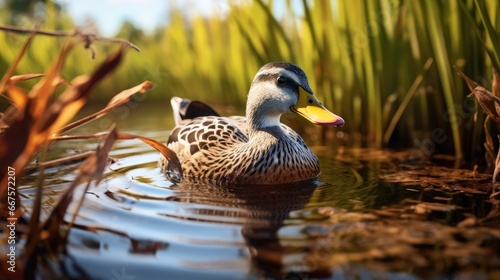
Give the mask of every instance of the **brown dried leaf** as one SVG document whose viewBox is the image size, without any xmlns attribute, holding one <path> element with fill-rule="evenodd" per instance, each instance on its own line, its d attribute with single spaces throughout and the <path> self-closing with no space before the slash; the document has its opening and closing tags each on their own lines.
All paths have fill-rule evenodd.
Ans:
<svg viewBox="0 0 500 280">
<path fill-rule="evenodd" d="M 72 164 L 84 161 L 89 156 L 95 152 L 90 151 L 86 151 L 88 152 L 85 152 L 52 160 L 39 163 L 38 164 L 29 166 L 24 169 L 24 173 L 27 174 L 31 174 L 31 173 L 45 169 L 59 166 L 64 165 Z"/>
<path fill-rule="evenodd" d="M 454 65 L 453 66 L 453 67 L 457 72 L 466 82 L 470 90 L 472 91 L 477 87 L 479 87 L 479 85 L 464 74 L 459 68 Z"/>
<path fill-rule="evenodd" d="M 26 91 L 23 89 L 13 85 L 12 85 L 7 88 L 7 92 L 8 92 L 10 99 L 8 100 L 20 110 L 24 110 L 28 101 L 28 97 Z"/>
<path fill-rule="evenodd" d="M 20 89 L 13 89 L 15 84 L 31 79 L 39 77 L 45 75 L 43 74 L 26 74 L 24 75 L 19 75 L 13 76 L 9 78 L 6 85 L 5 84 L 5 89 L 9 92 L 10 89 L 10 98 L 9 98 L 4 95 L 4 99 L 5 97 L 12 105 L 12 103 L 19 107 L 26 105 L 27 95 L 25 92 L 22 96 L 20 96 L 16 93 L 20 93 Z M 16 96 L 11 96 L 14 95 Z"/>
<path fill-rule="evenodd" d="M 455 66 L 453 66 L 457 72 L 466 82 L 469 88 L 473 92 L 468 96 L 474 95 L 480 104 L 494 122 L 500 127 L 500 98 L 498 97 L 499 91 L 498 79 L 498 75 L 494 70 L 493 79 L 493 90 L 495 94 L 493 94 L 486 89 L 480 86 L 475 82 L 468 77 L 461 71 Z"/>
<path fill-rule="evenodd" d="M 48 118 L 42 121 L 42 128 L 50 128 L 50 135 L 58 131 L 69 121 L 70 121 L 86 102 L 91 90 L 97 83 L 118 66 L 123 56 L 123 48 L 119 51 L 106 60 L 91 76 L 81 76 L 74 79 L 71 83 L 73 86 L 68 88 L 50 107 L 49 110 L 52 114 L 48 114 Z"/>
<path fill-rule="evenodd" d="M 23 74 L 21 75 L 16 75 L 9 78 L 9 84 L 11 85 L 26 81 L 32 79 L 44 76 L 44 74 Z"/>
<path fill-rule="evenodd" d="M 87 183 L 84 193 L 89 189 L 91 181 L 94 181 L 97 185 L 102 179 L 104 171 L 107 164 L 108 154 L 117 138 L 117 133 L 116 128 L 112 128 L 112 130 L 108 133 L 103 145 L 94 153 L 91 155 L 84 161 L 79 169 L 79 174 L 65 192 L 51 214 L 51 215 L 46 221 L 42 228 L 46 232 L 42 235 L 53 239 L 48 242 L 55 242 L 60 236 L 58 233 L 60 227 L 63 223 L 67 208 L 72 201 L 74 191 L 80 184 Z M 85 196 L 81 196 L 78 207 L 75 211 L 75 217 L 82 202 Z M 65 237 L 63 236 L 63 241 Z"/>
<path fill-rule="evenodd" d="M 142 83 L 141 84 L 129 89 L 123 91 L 114 96 L 108 103 L 105 108 L 115 108 L 128 102 L 133 95 L 137 93 L 144 93 L 152 88 L 153 84 L 153 83 L 149 81 L 146 81 Z"/>
<path fill-rule="evenodd" d="M 498 97 L 500 97 L 500 83 L 499 79 L 500 79 L 498 72 L 496 71 L 494 67 L 493 67 L 492 71 L 493 77 L 492 86 L 493 94 Z"/>
<path fill-rule="evenodd" d="M 1 121 L 8 126 L 10 126 L 16 117 L 19 111 L 17 107 L 12 105 L 11 105 L 4 111 L 2 116 Z"/>
<path fill-rule="evenodd" d="M 422 202 L 410 207 L 413 208 L 416 213 L 419 214 L 429 213 L 433 211 L 448 212 L 453 210 L 460 209 L 460 207 L 455 205 L 450 205 L 438 203 L 424 202 Z"/>
<path fill-rule="evenodd" d="M 493 186 L 497 181 L 497 177 L 500 171 L 500 149 L 499 149 L 495 162 L 495 167 L 492 180 Z M 499 137 L 499 143 L 500 141 L 500 135 Z"/>
<path fill-rule="evenodd" d="M 110 151 L 114 143 L 118 138 L 118 132 L 114 126 L 110 132 L 109 132 L 103 145 L 97 151 L 94 159 L 88 160 L 93 164 L 83 164 L 80 171 L 87 176 L 87 180 L 94 180 L 97 185 L 102 179 L 105 167 L 106 167 L 108 158 L 109 151 Z"/>
<path fill-rule="evenodd" d="M 16 87 L 12 87 L 9 92 L 17 101 L 22 106 L 18 108 L 20 113 L 16 117 L 8 129 L 5 130 L 2 138 L 0 138 L 1 145 L 0 146 L 0 167 L 5 171 L 8 165 L 17 170 L 21 171 L 27 163 L 34 152 L 48 139 L 49 133 L 40 128 L 40 121 L 48 115 L 47 108 L 48 104 L 52 97 L 55 89 L 54 80 L 58 78 L 65 58 L 70 48 L 70 45 L 62 51 L 54 64 L 49 69 L 46 74 L 31 90 L 26 100 L 24 100 L 25 93 L 20 90 Z M 2 183 L 0 187 L 0 193 L 3 193 L 6 187 L 3 183 L 6 178 L 2 178 Z"/>
<path fill-rule="evenodd" d="M 28 95 L 33 104 L 30 107 L 30 113 L 34 116 L 42 116 L 46 115 L 46 111 L 49 106 L 49 103 L 52 99 L 55 90 L 61 80 L 60 75 L 65 60 L 69 52 L 73 46 L 72 44 L 67 44 L 63 49 L 59 55 L 56 60 L 49 68 L 44 76 L 31 90 Z"/>
<path fill-rule="evenodd" d="M 484 146 L 485 148 L 485 158 L 488 164 L 494 165 L 495 163 L 495 149 L 493 141 L 491 135 L 487 126 L 487 123 L 490 118 L 487 116 L 484 122 L 485 140 Z"/>
<path fill-rule="evenodd" d="M 61 80 L 59 74 L 66 56 L 72 45 L 68 45 L 61 53 L 57 60 L 48 71 L 42 80 L 30 91 L 28 101 L 24 109 L 13 122 L 0 138 L 0 170 L 6 170 L 7 166 L 11 166 L 20 172 L 26 165 L 37 149 L 48 141 L 50 137 L 70 120 L 86 102 L 92 88 L 109 73 L 117 67 L 123 56 L 123 49 L 111 56 L 90 76 L 82 76 L 75 78 L 73 82 L 74 86 L 67 89 L 51 104 L 48 103 L 53 99 L 53 94 L 56 86 Z M 4 192 L 7 186 L 5 177 L 1 179 L 0 193 Z"/>
<path fill-rule="evenodd" d="M 182 177 L 182 169 L 178 158 L 175 152 L 170 149 L 162 143 L 156 140 L 142 136 L 125 133 L 117 133 L 117 139 L 121 140 L 134 139 L 138 139 L 144 142 L 152 147 L 161 153 L 169 162 L 168 170 L 169 169 L 176 172 Z M 55 136 L 51 138 L 51 141 L 69 140 L 84 139 L 102 138 L 106 137 L 108 133 L 107 132 L 103 133 L 99 133 L 87 135 L 71 135 Z"/>
<path fill-rule="evenodd" d="M 9 127 L 9 126 L 5 121 L 5 115 L 2 113 L 0 113 L 0 134 L 2 134 L 5 129 Z"/>
<path fill-rule="evenodd" d="M 129 101 L 132 96 L 137 93 L 144 93 L 152 88 L 153 83 L 149 81 L 145 81 L 139 85 L 129 89 L 123 91 L 114 96 L 108 103 L 105 108 L 95 113 L 78 120 L 72 123 L 67 125 L 55 133 L 66 132 L 77 127 L 99 118 L 107 114 L 107 113 Z"/>
<path fill-rule="evenodd" d="M 180 162 L 175 152 L 168 148 L 167 146 L 160 142 L 149 138 L 136 135 L 129 134 L 123 133 L 118 133 L 119 139 L 138 139 L 144 142 L 159 151 L 169 162 L 167 169 L 174 171 L 178 173 L 178 175 L 182 177 L 182 170 Z"/>
<path fill-rule="evenodd" d="M 491 119 L 500 127 L 500 99 L 494 95 L 486 89 L 482 87 L 478 86 L 472 91 L 471 95 L 475 96 L 479 103 L 483 108 Z"/>
</svg>

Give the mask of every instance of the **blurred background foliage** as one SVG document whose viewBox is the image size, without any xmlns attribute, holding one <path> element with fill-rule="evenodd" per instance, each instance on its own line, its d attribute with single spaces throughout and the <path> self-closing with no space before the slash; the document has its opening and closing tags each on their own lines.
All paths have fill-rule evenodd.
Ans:
<svg viewBox="0 0 500 280">
<path fill-rule="evenodd" d="M 298 1 L 284 0 L 284 9 L 277 10 L 276 1 L 229 1 L 230 10 L 205 16 L 189 16 L 173 5 L 167 24 L 149 33 L 142 31 L 130 22 L 124 22 L 116 37 L 127 39 L 141 49 L 141 53 L 129 52 L 124 63 L 116 73 L 102 83 L 94 98 L 95 102 L 107 100 L 114 94 L 148 79 L 156 84 L 146 101 L 168 101 L 173 95 L 216 103 L 243 113 L 247 92 L 254 75 L 263 64 L 272 61 L 291 61 L 302 67 L 309 76 L 311 86 L 329 108 L 346 119 L 346 126 L 338 130 L 322 130 L 323 138 L 331 141 L 378 148 L 420 145 L 424 151 L 454 152 L 458 158 L 469 159 L 483 152 L 484 114 L 478 109 L 474 99 L 466 97 L 470 91 L 453 69 L 453 64 L 484 87 L 491 89 L 493 67 L 498 70 L 499 44 L 496 32 L 500 23 L 500 5 L 497 0 L 376 0 Z M 50 1 L 30 0 L 5 0 L 0 11 L 1 23 L 33 28 L 37 21 L 42 21 L 41 30 L 72 30 L 76 27 L 64 8 Z M 42 73 L 59 52 L 65 40 L 38 36 L 17 70 L 18 73 Z M 92 61 L 90 52 L 82 47 L 73 53 L 65 65 L 64 75 L 68 80 L 77 75 L 90 72 L 116 46 L 95 42 L 96 58 Z M 0 68 L 4 73 L 26 36 L 0 32 Z M 98 28 L 90 23 L 84 27 L 87 32 Z"/>
</svg>

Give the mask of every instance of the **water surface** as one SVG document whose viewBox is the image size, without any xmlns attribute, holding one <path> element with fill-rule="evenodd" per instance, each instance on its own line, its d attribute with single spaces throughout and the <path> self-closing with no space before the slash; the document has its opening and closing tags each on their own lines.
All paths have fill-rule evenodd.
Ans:
<svg viewBox="0 0 500 280">
<path fill-rule="evenodd" d="M 280 186 L 218 186 L 205 183 L 174 183 L 167 180 L 157 167 L 158 152 L 138 140 L 118 141 L 110 155 L 117 160 L 108 166 L 103 181 L 84 193 L 84 185 L 78 188 L 66 217 L 67 222 L 75 218 L 65 249 L 56 259 L 47 257 L 38 267 L 38 274 L 41 278 L 59 276 L 77 279 L 259 279 L 263 278 L 284 279 L 403 278 L 407 279 L 464 275 L 483 277 L 498 272 L 500 233 L 487 216 L 491 208 L 484 190 L 468 196 L 463 192 L 429 191 L 429 184 L 406 184 L 381 180 L 381 174 L 395 172 L 388 167 L 402 163 L 356 156 L 359 152 L 339 151 L 335 148 L 313 147 L 320 159 L 322 173 L 316 181 Z M 75 177 L 74 165 L 46 170 L 46 196 L 43 200 L 46 218 L 60 195 Z M 69 154 L 95 148 L 96 141 L 68 141 L 52 146 L 51 154 Z M 169 136 L 164 129 L 146 127 L 130 132 L 163 141 Z M 21 189 L 23 203 L 29 212 L 36 192 L 32 184 L 26 183 Z M 26 182 L 36 182 L 36 173 L 27 178 Z M 464 226 L 466 219 L 473 219 L 472 224 Z M 77 201 L 83 197 L 83 203 L 79 209 Z"/>
</svg>

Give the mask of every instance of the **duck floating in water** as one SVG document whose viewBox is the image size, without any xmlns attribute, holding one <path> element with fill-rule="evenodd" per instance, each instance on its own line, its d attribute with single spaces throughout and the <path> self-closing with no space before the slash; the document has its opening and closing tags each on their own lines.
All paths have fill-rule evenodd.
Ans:
<svg viewBox="0 0 500 280">
<path fill-rule="evenodd" d="M 236 184 L 278 184 L 298 182 L 316 178 L 320 171 L 318 159 L 298 134 L 289 127 L 280 122 L 281 115 L 285 113 L 295 113 L 315 124 L 338 127 L 344 125 L 344 120 L 326 109 L 318 100 L 311 89 L 304 71 L 295 64 L 284 62 L 273 62 L 265 65 L 258 71 L 252 83 L 247 97 L 246 116 L 221 117 L 212 109 L 203 103 L 175 97 L 171 101 L 175 116 L 176 124 L 167 143 L 168 148 L 175 152 L 181 164 L 183 178 L 190 180 L 205 180 Z M 162 170 L 168 172 L 168 162 L 162 155 L 158 164 Z"/>
</svg>

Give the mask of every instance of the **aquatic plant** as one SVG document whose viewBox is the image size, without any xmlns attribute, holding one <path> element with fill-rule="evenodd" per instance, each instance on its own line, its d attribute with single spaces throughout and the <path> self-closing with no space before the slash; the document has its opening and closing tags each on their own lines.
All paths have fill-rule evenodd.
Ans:
<svg viewBox="0 0 500 280">
<path fill-rule="evenodd" d="M 90 135 L 76 135 L 68 136 L 60 134 L 104 116 L 110 111 L 128 102 L 134 94 L 147 92 L 153 85 L 149 80 L 129 89 L 125 90 L 114 96 L 103 110 L 67 125 L 85 104 L 92 91 L 102 79 L 112 73 L 118 66 L 123 58 L 125 51 L 124 47 L 117 50 L 89 75 L 76 76 L 70 83 L 62 79 L 62 71 L 69 52 L 73 49 L 76 43 L 71 41 L 67 43 L 55 61 L 44 74 L 26 74 L 14 76 L 13 74 L 19 62 L 33 41 L 34 36 L 43 33 L 34 29 L 23 45 L 18 54 L 0 81 L 0 96 L 11 104 L 0 116 L 0 169 L 4 171 L 0 172 L 0 216 L 4 225 L 20 225 L 11 230 L 10 236 L 21 235 L 27 240 L 18 261 L 22 269 L 18 269 L 15 274 L 2 261 L 1 271 L 22 278 L 23 273 L 35 273 L 30 267 L 36 264 L 35 260 L 40 245 L 52 255 L 60 248 L 56 244 L 64 244 L 69 227 L 61 232 L 66 210 L 73 199 L 73 193 L 76 187 L 85 184 L 87 189 L 93 181 L 97 184 L 102 178 L 103 171 L 108 161 L 108 153 L 115 141 L 121 139 L 139 139 L 153 147 L 172 160 L 174 168 L 179 165 L 176 155 L 158 141 L 135 135 L 120 133 L 113 127 L 110 132 Z M 58 166 L 78 162 L 82 162 L 78 169 L 78 174 L 72 184 L 66 189 L 48 219 L 41 220 L 44 169 L 55 162 L 44 163 L 47 148 L 56 140 L 104 138 L 104 144 L 95 151 L 57 160 Z M 29 171 L 39 171 L 39 180 L 37 186 L 37 193 L 26 231 L 20 226 L 24 221 L 24 213 L 19 197 L 18 188 L 28 165 L 31 164 Z M 36 78 L 42 78 L 28 91 L 18 87 L 19 83 Z M 123 43 L 120 39 L 110 41 Z M 11 27 L 9 31 L 20 31 Z M 17 244 L 14 239 L 10 244 Z M 62 93 L 57 92 L 63 87 Z M 56 36 L 52 32 L 49 36 Z"/>
<path fill-rule="evenodd" d="M 218 102 L 242 112 L 253 73 L 266 62 L 280 60 L 293 62 L 301 66 L 311 78 L 311 85 L 326 105 L 345 117 L 347 125 L 338 134 L 319 128 L 320 140 L 342 144 L 377 147 L 397 147 L 414 145 L 432 138 L 432 132 L 438 129 L 446 136 L 444 142 L 433 141 L 433 151 L 455 153 L 458 161 L 473 159 L 482 148 L 483 126 L 473 123 L 474 101 L 467 98 L 468 90 L 458 76 L 453 74 L 452 65 L 456 65 L 471 77 L 491 82 L 491 69 L 498 66 L 498 39 L 496 33 L 500 16 L 497 2 L 492 0 L 431 1 L 391 0 L 365 1 L 260 1 L 229 1 L 228 10 L 221 9 L 208 16 L 187 16 L 172 4 L 169 23 L 150 34 L 135 32 L 133 24 L 125 23 L 119 34 L 131 37 L 143 51 L 140 55 L 129 55 L 124 60 L 124 66 L 114 75 L 102 83 L 102 92 L 98 98 L 106 98 L 106 92 L 116 92 L 118 84 L 129 88 L 147 78 L 156 84 L 147 98 L 166 100 L 175 95 L 212 102 Z M 49 65 L 50 57 L 56 57 L 55 46 L 61 42 L 37 38 L 39 48 L 27 51 L 31 63 L 20 63 L 20 72 Z M 47 9 L 47 26 L 68 29 L 73 27 L 71 19 L 63 12 Z M 76 55 L 66 66 L 67 74 L 75 75 L 88 72 L 93 63 L 82 63 L 83 55 Z M 3 46 L 15 45 L 16 39 L 0 33 L 0 41 Z M 0 56 L 5 60 L 11 58 L 15 52 L 8 48 Z M 109 51 L 106 46 L 96 46 L 97 53 Z M 95 64 L 103 58 L 97 54 Z M 484 119 L 484 114 L 478 114 L 476 118 Z M 2 11 L 6 19 L 10 16 Z"/>
</svg>

